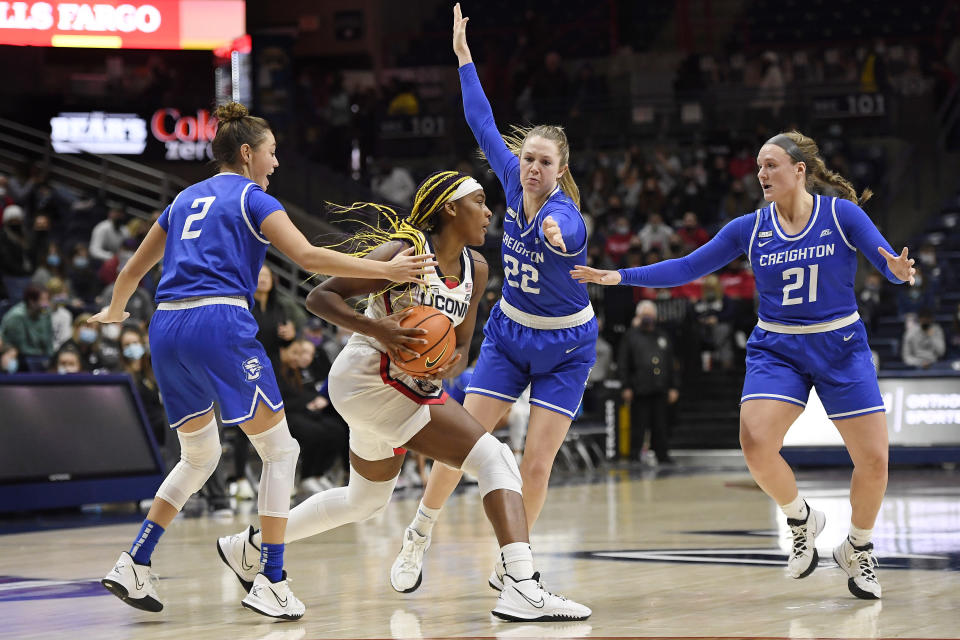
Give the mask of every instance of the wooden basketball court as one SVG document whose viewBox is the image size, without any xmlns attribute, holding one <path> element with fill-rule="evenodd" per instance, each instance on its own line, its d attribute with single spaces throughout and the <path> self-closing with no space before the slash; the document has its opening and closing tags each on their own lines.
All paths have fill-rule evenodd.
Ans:
<svg viewBox="0 0 960 640">
<path fill-rule="evenodd" d="M 125 522 L 106 524 L 113 518 L 0 520 L 0 638 L 90 638 L 280 640 L 323 638 L 567 637 L 762 638 L 960 638 L 960 480 L 955 472 L 894 471 L 874 539 L 881 564 L 878 572 L 884 591 L 883 601 L 861 601 L 848 594 L 845 575 L 828 558 L 848 527 L 847 471 L 801 473 L 803 494 L 827 515 L 827 528 L 818 541 L 822 563 L 806 580 L 791 580 L 782 572 L 787 546 L 786 521 L 743 471 L 680 470 L 667 473 L 640 472 L 636 467 L 601 470 L 590 477 L 558 476 L 533 536 L 535 559 L 546 587 L 592 606 L 594 616 L 582 623 L 508 624 L 489 615 L 497 595 L 485 584 L 497 549 L 474 486 L 457 493 L 447 505 L 426 560 L 423 586 L 411 595 L 394 593 L 387 575 L 404 528 L 416 508 L 419 492 L 399 494 L 381 517 L 288 546 L 286 557 L 293 589 L 308 609 L 301 622 L 273 622 L 240 607 L 241 585 L 217 558 L 215 538 L 244 528 L 252 520 L 246 514 L 228 520 L 180 517 L 164 536 L 153 557 L 165 611 L 152 615 L 126 606 L 98 584 L 122 550 L 127 548 L 142 516 L 127 514 Z"/>
</svg>

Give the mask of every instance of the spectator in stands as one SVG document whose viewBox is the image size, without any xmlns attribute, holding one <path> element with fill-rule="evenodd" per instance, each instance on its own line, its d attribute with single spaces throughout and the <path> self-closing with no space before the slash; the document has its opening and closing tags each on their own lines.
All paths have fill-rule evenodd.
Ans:
<svg viewBox="0 0 960 640">
<path fill-rule="evenodd" d="M 891 310 L 884 292 L 883 279 L 880 274 L 872 271 L 867 274 L 858 296 L 858 310 L 865 325 L 871 333 L 876 331 L 878 318 Z"/>
<path fill-rule="evenodd" d="M 629 250 L 634 237 L 630 224 L 629 217 L 622 215 L 616 218 L 611 226 L 605 242 L 604 250 L 610 261 L 615 264 L 619 264 L 623 255 Z"/>
<path fill-rule="evenodd" d="M 622 395 L 624 402 L 630 405 L 631 423 L 630 445 L 631 457 L 640 460 L 646 431 L 650 432 L 650 444 L 660 465 L 674 463 L 669 454 L 669 442 L 668 405 L 675 403 L 679 396 L 679 364 L 675 356 L 672 342 L 667 333 L 657 328 L 657 306 L 651 301 L 644 300 L 638 304 L 633 325 L 624 336 L 619 350 L 618 373 L 624 385 Z"/>
<path fill-rule="evenodd" d="M 946 351 L 944 333 L 941 327 L 934 321 L 932 312 L 928 309 L 922 309 L 918 313 L 915 321 L 907 319 L 906 328 L 903 338 L 902 355 L 904 363 L 909 366 L 926 369 L 941 359 Z"/>
<path fill-rule="evenodd" d="M 87 321 L 92 315 L 88 313 L 82 313 L 75 318 L 73 324 L 73 333 L 71 338 L 61 345 L 61 349 L 67 346 L 75 348 L 81 355 L 82 364 L 85 371 L 92 372 L 102 368 L 100 352 L 100 324 L 89 325 Z"/>
<path fill-rule="evenodd" d="M 702 369 L 709 372 L 714 366 L 714 362 L 719 362 L 724 372 L 733 369 L 734 356 L 732 339 L 735 310 L 733 301 L 726 297 L 718 277 L 714 273 L 704 277 L 702 283 L 702 298 L 693 304 L 693 310 L 699 329 Z"/>
<path fill-rule="evenodd" d="M 24 209 L 18 205 L 9 205 L 4 209 L 2 228 L 0 232 L 0 272 L 7 297 L 11 300 L 19 301 L 23 299 L 24 291 L 28 285 L 35 265 L 34 258 L 36 246 L 34 236 L 27 231 Z"/>
<path fill-rule="evenodd" d="M 83 369 L 81 355 L 76 348 L 68 344 L 64 344 L 57 353 L 56 358 L 52 361 L 50 372 L 59 374 L 61 375 L 83 373 Z"/>
<path fill-rule="evenodd" d="M 662 214 L 654 212 L 649 214 L 647 222 L 638 234 L 638 239 L 641 247 L 644 253 L 648 253 L 652 250 L 658 250 L 663 257 L 669 257 L 670 242 L 674 232 L 670 226 L 664 223 Z"/>
<path fill-rule="evenodd" d="M 148 342 L 144 332 L 137 327 L 125 325 L 120 335 L 121 357 L 119 362 L 121 370 L 129 375 L 133 381 L 158 445 L 164 448 L 169 430 L 166 415 L 160 398 L 159 389 L 153 373 L 151 360 L 147 348 Z"/>
<path fill-rule="evenodd" d="M 17 348 L 13 345 L 0 342 L 0 375 L 11 375 L 17 373 L 19 369 L 19 353 Z"/>
<path fill-rule="evenodd" d="M 544 65 L 532 77 L 532 97 L 537 120 L 546 123 L 555 123 L 563 121 L 568 114 L 571 91 L 568 77 L 562 67 L 562 59 L 559 53 L 555 51 L 548 51 L 544 57 Z"/>
<path fill-rule="evenodd" d="M 4 343 L 16 346 L 21 356 L 31 356 L 50 357 L 53 353 L 53 332 L 50 315 L 50 298 L 47 291 L 29 284 L 24 291 L 23 300 L 15 305 L 5 314 L 0 322 L 0 336 Z"/>
<path fill-rule="evenodd" d="M 621 199 L 624 206 L 629 210 L 633 211 L 637 210 L 639 205 L 644 186 L 640 173 L 640 167 L 633 165 L 629 165 L 626 172 L 616 190 L 617 194 Z"/>
<path fill-rule="evenodd" d="M 53 349 L 55 350 L 71 338 L 73 331 L 73 314 L 68 307 L 70 300 L 64 281 L 57 277 L 53 277 L 48 280 L 45 288 L 49 295 L 51 303 L 51 311 L 50 316 L 53 335 Z"/>
<path fill-rule="evenodd" d="M 279 292 L 275 285 L 275 276 L 267 266 L 263 265 L 259 272 L 257 289 L 254 294 L 254 304 L 251 310 L 259 328 L 256 338 L 263 346 L 268 356 L 277 367 L 280 362 L 280 348 L 289 345 L 297 336 L 306 318 L 306 314 L 294 300 Z"/>
<path fill-rule="evenodd" d="M 682 225 L 677 231 L 677 235 L 681 243 L 681 248 L 687 252 L 694 250 L 704 244 L 709 240 L 709 236 L 705 229 L 700 225 L 697 214 L 691 210 L 683 214 Z"/>
<path fill-rule="evenodd" d="M 917 313 L 922 309 L 931 309 L 937 307 L 935 286 L 926 275 L 926 270 L 918 263 L 913 266 L 916 270 L 914 286 L 898 288 L 897 297 L 897 310 L 901 317 L 911 313 Z"/>
<path fill-rule="evenodd" d="M 666 198 L 656 177 L 652 175 L 648 175 L 644 178 L 643 185 L 643 189 L 638 199 L 637 206 L 637 211 L 642 214 L 649 213 L 660 212 L 664 210 L 666 203 Z"/>
<path fill-rule="evenodd" d="M 15 204 L 13 198 L 9 195 L 8 188 L 8 180 L 7 176 L 0 174 L 0 223 L 2 223 L 3 210 L 10 205 Z"/>
<path fill-rule="evenodd" d="M 104 262 L 112 258 L 116 252 L 120 250 L 124 239 L 129 235 L 123 224 L 125 214 L 121 206 L 111 206 L 108 211 L 107 218 L 98 223 L 92 231 L 89 246 L 89 256 L 99 262 Z"/>
<path fill-rule="evenodd" d="M 77 243 L 74 247 L 67 273 L 71 285 L 76 296 L 85 303 L 92 306 L 95 302 L 95 298 L 100 292 L 102 286 L 91 263 L 87 246 L 83 243 Z"/>
<path fill-rule="evenodd" d="M 329 399 L 319 393 L 314 387 L 304 384 L 302 370 L 310 366 L 309 355 L 313 345 L 303 340 L 295 340 L 280 348 L 280 357 L 277 379 L 284 402 L 287 420 L 291 432 L 301 446 L 301 486 L 305 493 L 311 494 L 333 487 L 332 483 L 325 483 L 320 480 L 337 460 L 346 455 L 348 446 L 346 426 L 331 420 L 322 419 L 322 412 L 330 406 Z"/>
<path fill-rule="evenodd" d="M 723 226 L 728 221 L 753 210 L 755 202 L 753 198 L 747 192 L 744 183 L 738 179 L 731 182 L 729 192 L 723 197 L 719 213 L 719 226 Z"/>
<path fill-rule="evenodd" d="M 960 357 L 960 304 L 959 302 L 953 312 L 952 325 L 950 339 L 950 349 L 954 357 Z"/>
<path fill-rule="evenodd" d="M 375 194 L 393 204 L 400 204 L 405 205 L 411 201 L 417 186 L 409 170 L 404 167 L 394 164 L 389 158 L 382 158 L 380 162 L 380 174 L 372 180 L 372 189 Z"/>
</svg>

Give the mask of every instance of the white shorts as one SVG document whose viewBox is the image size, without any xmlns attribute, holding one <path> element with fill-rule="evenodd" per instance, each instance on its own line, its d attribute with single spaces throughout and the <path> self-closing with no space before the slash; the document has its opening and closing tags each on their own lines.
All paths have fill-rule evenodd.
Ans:
<svg viewBox="0 0 960 640">
<path fill-rule="evenodd" d="M 350 450 L 362 459 L 372 461 L 390 458 L 395 455 L 394 449 L 402 447 L 430 421 L 429 403 L 443 402 L 446 398 L 417 402 L 384 381 L 381 371 L 384 355 L 372 346 L 351 342 L 346 345 L 332 365 L 328 378 L 328 389 L 332 404 L 350 427 L 349 444 Z"/>
</svg>

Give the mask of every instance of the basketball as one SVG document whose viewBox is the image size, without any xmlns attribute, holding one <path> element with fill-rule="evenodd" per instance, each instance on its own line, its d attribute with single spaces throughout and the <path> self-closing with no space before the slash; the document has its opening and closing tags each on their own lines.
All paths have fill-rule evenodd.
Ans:
<svg viewBox="0 0 960 640">
<path fill-rule="evenodd" d="M 448 362 L 454 355 L 456 347 L 456 338 L 453 325 L 448 317 L 436 309 L 428 306 L 421 305 L 412 308 L 409 314 L 401 322 L 401 327 L 426 329 L 427 333 L 420 336 L 427 344 L 411 345 L 411 348 L 421 353 L 420 357 L 406 359 L 393 362 L 397 367 L 414 376 L 422 376 L 438 369 Z"/>
</svg>

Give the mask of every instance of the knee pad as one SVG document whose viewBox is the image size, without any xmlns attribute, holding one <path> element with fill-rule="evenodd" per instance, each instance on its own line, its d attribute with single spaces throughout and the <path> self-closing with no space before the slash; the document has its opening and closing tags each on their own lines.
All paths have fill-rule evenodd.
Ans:
<svg viewBox="0 0 960 640">
<path fill-rule="evenodd" d="M 476 477 L 482 497 L 494 490 L 503 489 L 522 493 L 522 482 L 520 472 L 513 454 L 509 447 L 502 443 L 489 433 L 485 433 L 475 444 L 464 460 L 461 469 Z"/>
<path fill-rule="evenodd" d="M 286 419 L 284 417 L 278 424 L 264 432 L 249 436 L 250 441 L 259 455 L 263 463 L 258 496 L 258 512 L 260 516 L 287 518 L 289 513 L 291 491 L 295 480 L 296 466 L 300 450 L 298 442 L 291 436 Z"/>
<path fill-rule="evenodd" d="M 353 521 L 358 522 L 370 519 L 382 513 L 386 508 L 391 498 L 399 476 L 387 481 L 379 482 L 369 480 L 357 473 L 351 466 L 348 488 L 348 503 L 355 517 Z"/>
<path fill-rule="evenodd" d="M 222 452 L 216 420 L 212 418 L 209 424 L 197 431 L 189 433 L 177 432 L 181 450 L 181 459 L 169 473 L 158 490 L 156 495 L 175 507 L 178 511 L 182 509 L 187 499 L 201 488 L 217 467 Z"/>
</svg>

